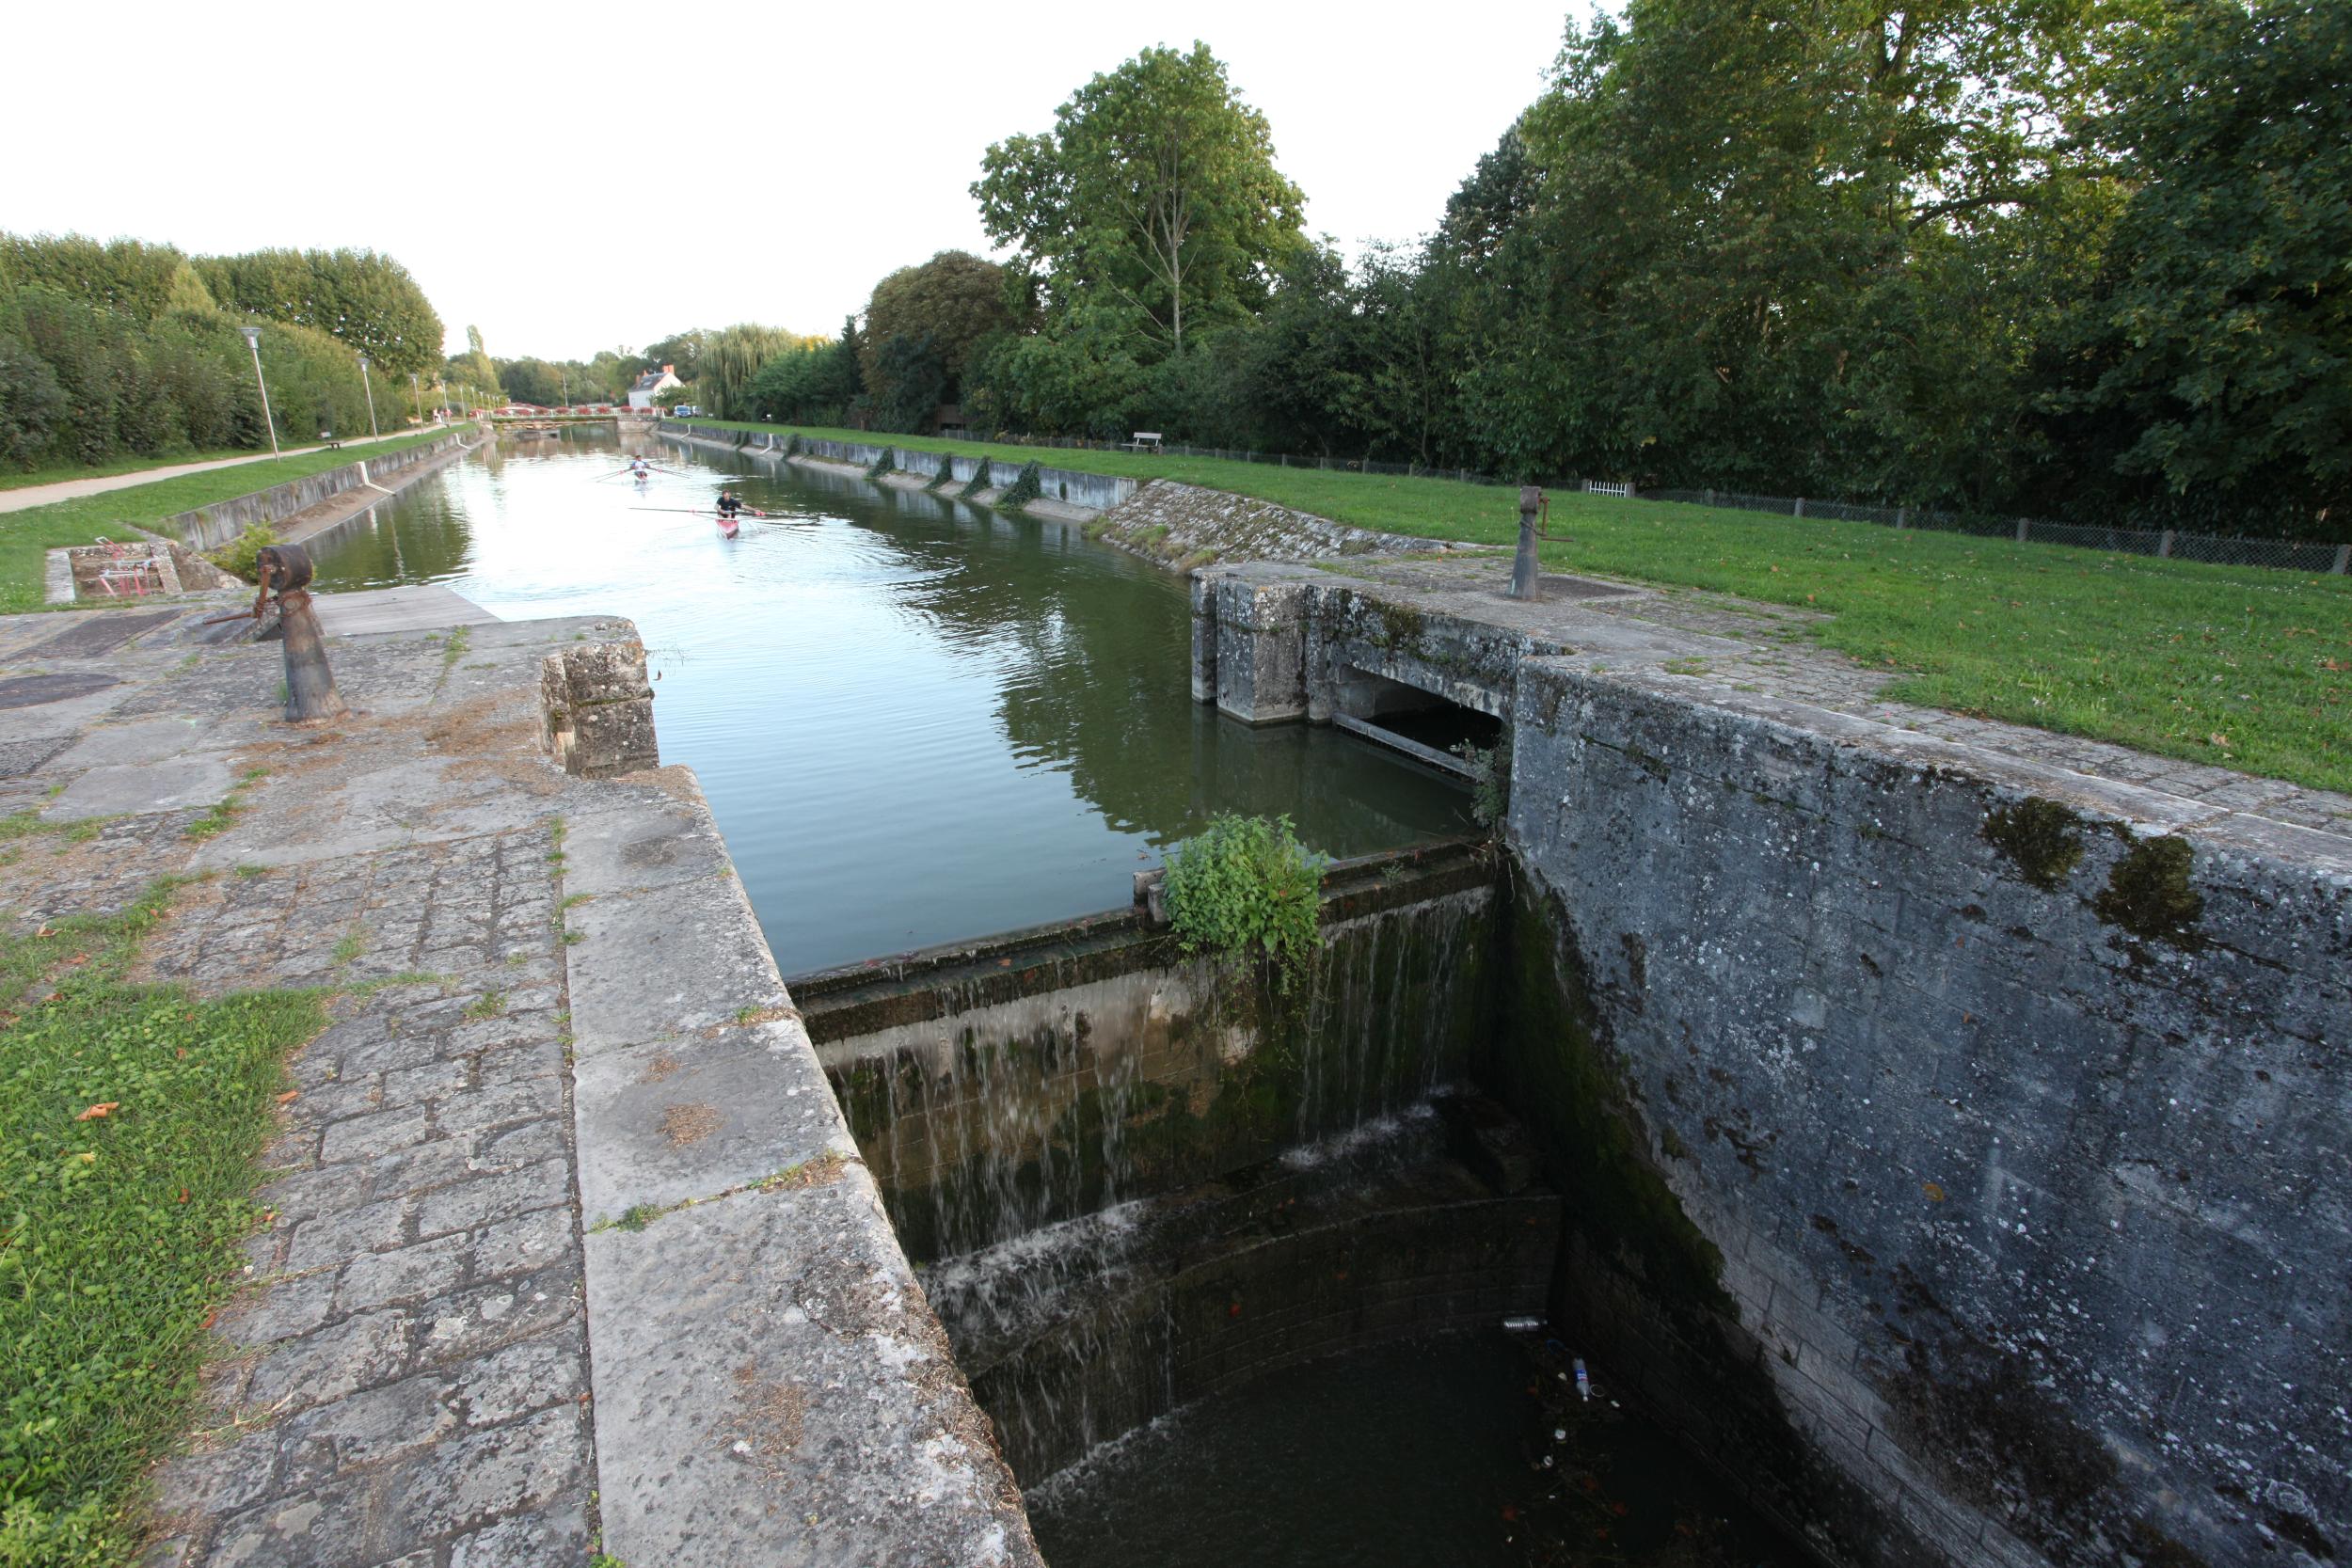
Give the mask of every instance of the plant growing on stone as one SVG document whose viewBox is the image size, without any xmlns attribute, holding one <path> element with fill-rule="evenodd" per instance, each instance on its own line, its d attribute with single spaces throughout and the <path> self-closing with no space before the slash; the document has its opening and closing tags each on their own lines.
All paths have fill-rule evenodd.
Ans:
<svg viewBox="0 0 2352 1568">
<path fill-rule="evenodd" d="M 1012 483 L 1004 490 L 993 504 L 1000 510 L 1017 510 L 1041 497 L 1041 466 L 1032 460 L 1023 467 Z"/>
<path fill-rule="evenodd" d="M 1459 753 L 1469 768 L 1471 781 L 1471 816 L 1478 825 L 1490 832 L 1497 830 L 1507 815 L 1512 761 L 1510 733 L 1506 730 L 1492 748 L 1462 747 Z"/>
<path fill-rule="evenodd" d="M 257 554 L 260 550 L 276 543 L 276 535 L 266 525 L 255 524 L 247 527 L 234 539 L 207 554 L 206 560 L 247 583 L 258 582 Z"/>
<path fill-rule="evenodd" d="M 1185 952 L 1262 952 L 1276 971 L 1278 987 L 1286 993 L 1308 973 L 1322 943 L 1319 892 L 1326 861 L 1299 845 L 1288 816 L 1271 819 L 1227 814 L 1215 816 L 1202 832 L 1176 847 L 1168 856 L 1164 892 L 1169 920 Z"/>
</svg>

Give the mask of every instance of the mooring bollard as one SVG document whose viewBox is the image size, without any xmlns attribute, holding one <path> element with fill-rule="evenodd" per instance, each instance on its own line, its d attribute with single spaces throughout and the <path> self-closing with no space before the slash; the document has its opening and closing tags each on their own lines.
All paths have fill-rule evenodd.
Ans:
<svg viewBox="0 0 2352 1568">
<path fill-rule="evenodd" d="M 1534 485 L 1523 485 L 1519 493 L 1519 530 L 1517 552 L 1508 596 L 1518 599 L 1534 599 L 1540 595 L 1540 566 L 1536 544 L 1540 536 L 1538 515 L 1544 505 L 1543 492 Z"/>
<path fill-rule="evenodd" d="M 286 689 L 285 719 L 294 722 L 340 717 L 349 711 L 335 684 L 324 649 L 323 637 L 307 589 L 314 571 L 309 555 L 299 545 L 268 546 L 257 551 L 256 567 L 261 587 L 251 610 L 211 619 L 206 625 L 240 619 L 260 619 L 273 591 L 277 592 Z"/>
</svg>

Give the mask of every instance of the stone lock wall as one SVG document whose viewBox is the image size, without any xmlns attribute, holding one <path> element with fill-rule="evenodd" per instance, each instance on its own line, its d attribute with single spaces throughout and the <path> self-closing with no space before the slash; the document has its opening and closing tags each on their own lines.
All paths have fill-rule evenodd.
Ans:
<svg viewBox="0 0 2352 1568">
<path fill-rule="evenodd" d="M 643 643 L 634 640 L 572 646 L 547 654 L 541 665 L 542 745 L 568 773 L 590 778 L 609 777 L 660 766 L 645 658 Z"/>
<path fill-rule="evenodd" d="M 1474 711 L 1508 719 L 1517 670 L 1521 658 L 1562 651 L 1556 645 L 1482 622 L 1415 610 L 1307 567 L 1263 562 L 1205 568 L 1191 577 L 1193 697 L 1248 722 L 1326 721 L 1354 709 L 1350 689 L 1362 673 L 1394 682 Z"/>
<path fill-rule="evenodd" d="M 1407 1105 L 1461 1076 L 1486 1026 L 1497 906 L 1492 860 L 1461 844 L 1346 862 L 1326 886 L 1326 950 L 1311 985 L 1284 997 L 1254 963 L 1183 952 L 1175 938 L 1139 919 L 1102 916 L 904 960 L 897 977 L 864 967 L 793 982 L 794 996 L 910 1255 L 926 1259 L 974 1250 L 1139 1196 L 1191 1185 Z"/>
<path fill-rule="evenodd" d="M 1518 866 L 1508 1025 L 1491 1085 L 1548 1137 L 1571 1216 L 1556 1308 L 1700 1449 L 1834 1560 L 1876 1564 L 2320 1564 L 2352 1551 L 2352 857 L 2342 840 L 1805 709 L 1733 712 L 1552 660 L 1520 668 L 1509 838 Z"/>
</svg>

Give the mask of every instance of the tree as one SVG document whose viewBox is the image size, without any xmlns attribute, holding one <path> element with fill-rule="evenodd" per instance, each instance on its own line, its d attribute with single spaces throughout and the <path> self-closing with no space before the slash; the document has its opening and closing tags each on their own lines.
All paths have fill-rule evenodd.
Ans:
<svg viewBox="0 0 2352 1568">
<path fill-rule="evenodd" d="M 2320 531 L 2322 513 L 2336 519 L 2336 537 L 2352 538 L 2352 8 L 2336 0 L 2183 0 L 2131 34 L 2117 54 L 2107 109 L 2090 127 L 2114 151 L 2132 195 L 2115 229 L 2107 269 L 2090 306 L 2081 359 L 2098 368 L 2096 383 L 2067 402 L 2106 424 L 2120 472 L 2152 480 L 2175 496 L 2211 494 L 2236 521 L 2287 505 L 2304 531 Z"/>
<path fill-rule="evenodd" d="M 452 361 L 453 371 L 461 372 L 464 384 L 469 388 L 495 397 L 501 393 L 501 384 L 496 363 L 487 354 L 483 336 L 478 326 L 469 325 L 467 329 L 468 353 Z M 460 374 L 453 374 L 452 380 L 460 380 Z"/>
<path fill-rule="evenodd" d="M 702 329 L 691 329 L 660 340 L 647 346 L 641 356 L 644 362 L 652 367 L 671 365 L 681 381 L 691 381 L 697 378 L 701 368 L 702 354 L 710 335 Z"/>
<path fill-rule="evenodd" d="M 371 249 L 326 251 L 264 250 L 238 256 L 202 259 L 196 265 L 213 297 L 227 309 L 324 331 L 366 354 L 389 373 L 396 376 L 428 368 L 439 358 L 445 327 L 414 279 L 397 261 Z"/>
<path fill-rule="evenodd" d="M 932 404 L 957 396 L 977 343 L 1013 325 L 1004 268 L 963 251 L 943 251 L 923 263 L 895 271 L 877 283 L 866 308 L 862 370 L 866 392 L 880 404 L 904 399 L 896 383 L 899 375 L 883 366 L 886 352 L 904 361 L 904 370 L 940 386 Z M 923 355 L 909 356 L 913 344 L 927 344 Z"/>
<path fill-rule="evenodd" d="M 1016 249 L 1057 303 L 1066 305 L 1081 292 L 1100 291 L 1124 304 L 1160 352 L 1182 352 L 1187 326 L 1248 313 L 1263 304 L 1280 259 L 1300 242 L 1301 192 L 1277 169 L 1268 121 L 1233 93 L 1222 65 L 1198 41 L 1189 54 L 1155 47 L 1087 84 L 1059 107 L 1052 132 L 1014 136 L 989 148 L 973 191 L 992 240 Z"/>
<path fill-rule="evenodd" d="M 1899 483 L 1963 499 L 2003 483 L 1983 450 L 2008 451 L 2034 338 L 2052 317 L 2048 290 L 2003 270 L 2023 263 L 2069 270 L 2058 248 L 2098 234 L 2075 191 L 2099 173 L 2061 125 L 2085 97 L 2109 0 L 1634 0 L 1623 21 L 1570 32 L 1551 89 L 1521 120 L 1525 166 L 1508 139 L 1456 197 L 1436 252 L 1467 282 L 1456 312 L 1463 416 L 1502 471 L 1624 474 L 1657 483 L 1875 495 Z"/>
<path fill-rule="evenodd" d="M 821 339 L 753 324 L 739 324 L 709 335 L 702 349 L 695 376 L 688 377 L 682 365 L 678 372 L 681 380 L 691 379 L 697 391 L 694 400 L 711 416 L 723 419 L 750 419 L 757 412 L 752 387 L 761 369 L 773 357 L 792 348 L 804 348 L 822 342 Z"/>
<path fill-rule="evenodd" d="M 758 419 L 795 423 L 841 424 L 849 421 L 850 405 L 860 397 L 862 381 L 861 361 L 863 343 L 854 316 L 846 320 L 840 339 L 791 346 L 764 363 L 749 389 Z"/>
<path fill-rule="evenodd" d="M 138 321 L 150 321 L 168 309 L 175 277 L 187 261 L 175 247 L 119 239 L 103 243 L 76 234 L 23 236 L 0 235 L 0 285 L 10 290 L 40 286 Z"/>
</svg>

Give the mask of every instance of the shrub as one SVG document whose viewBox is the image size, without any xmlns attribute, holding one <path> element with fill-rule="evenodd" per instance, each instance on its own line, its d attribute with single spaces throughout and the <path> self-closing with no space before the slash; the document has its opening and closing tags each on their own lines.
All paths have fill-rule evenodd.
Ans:
<svg viewBox="0 0 2352 1568">
<path fill-rule="evenodd" d="M 1319 889 L 1326 861 L 1307 851 L 1296 840 L 1290 819 L 1219 815 L 1198 835 L 1177 846 L 1168 856 L 1164 892 L 1168 918 L 1185 951 L 1241 952 L 1256 946 L 1276 968 L 1279 989 L 1286 992 L 1310 968 L 1321 945 Z"/>
<path fill-rule="evenodd" d="M 1471 774 L 1471 816 L 1481 828 L 1492 832 L 1498 829 L 1507 815 L 1512 765 L 1510 731 L 1506 728 L 1494 748 L 1463 747 L 1460 752 Z"/>
<path fill-rule="evenodd" d="M 247 583 L 257 583 L 259 579 L 257 558 L 259 550 L 276 543 L 274 532 L 264 524 L 250 525 L 235 539 L 207 554 L 207 560 Z"/>
</svg>

